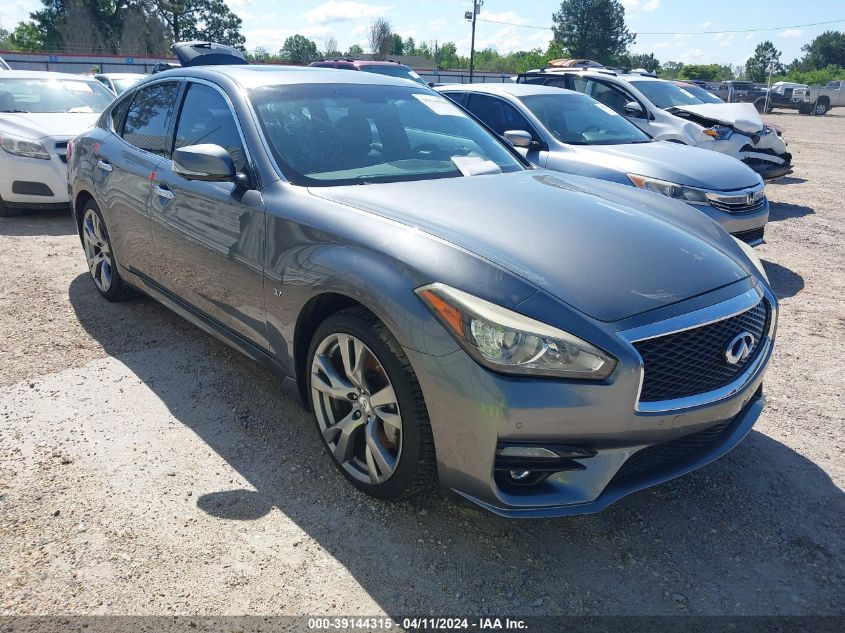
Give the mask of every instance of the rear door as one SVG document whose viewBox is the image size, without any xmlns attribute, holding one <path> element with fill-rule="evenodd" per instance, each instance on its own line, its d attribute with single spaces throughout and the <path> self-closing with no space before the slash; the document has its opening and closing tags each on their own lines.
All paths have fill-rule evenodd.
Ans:
<svg viewBox="0 0 845 633">
<path fill-rule="evenodd" d="M 174 149 L 196 144 L 217 144 L 228 151 L 238 172 L 245 176 L 245 183 L 188 180 L 174 172 L 170 156 L 156 167 L 151 207 L 159 284 L 230 331 L 266 350 L 267 343 L 263 293 L 264 205 L 237 120 L 228 97 L 218 86 L 202 81 L 189 79 L 175 127 Z"/>
<path fill-rule="evenodd" d="M 181 86 L 181 81 L 167 80 L 147 85 L 131 93 L 112 110 L 111 132 L 95 150 L 97 157 L 94 180 L 96 193 L 108 226 L 112 228 L 110 236 L 116 257 L 122 266 L 149 276 L 153 275 L 153 250 L 150 220 L 150 205 L 152 190 L 150 179 L 168 151 L 169 128 Z"/>
</svg>

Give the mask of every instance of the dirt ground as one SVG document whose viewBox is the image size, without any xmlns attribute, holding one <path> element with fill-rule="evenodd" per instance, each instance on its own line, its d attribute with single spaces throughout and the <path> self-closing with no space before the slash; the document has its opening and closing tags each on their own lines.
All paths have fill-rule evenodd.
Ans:
<svg viewBox="0 0 845 633">
<path fill-rule="evenodd" d="M 458 614 L 845 614 L 845 494 L 845 204 L 845 110 L 822 118 L 784 114 L 767 117 L 783 127 L 795 157 L 795 174 L 767 188 L 773 204 L 766 244 L 758 249 L 781 303 L 779 338 L 765 387 L 769 402 L 754 432 L 726 458 L 679 480 L 627 497 L 599 515 L 548 521 L 510 522 L 457 503 L 441 493 L 392 506 L 358 494 L 333 470 L 307 414 L 282 396 L 271 375 L 149 299 L 114 306 L 97 297 L 69 218 L 62 214 L 34 214 L 0 221 L 0 614 Z"/>
</svg>

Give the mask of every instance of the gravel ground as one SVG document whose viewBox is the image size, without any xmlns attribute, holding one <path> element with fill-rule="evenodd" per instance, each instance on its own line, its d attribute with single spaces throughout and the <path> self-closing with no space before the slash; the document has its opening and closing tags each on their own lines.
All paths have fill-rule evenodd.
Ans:
<svg viewBox="0 0 845 633">
<path fill-rule="evenodd" d="M 148 299 L 112 306 L 95 295 L 71 221 L 63 214 L 39 214 L 0 220 L 0 328 L 6 341 L 0 352 L 0 614 L 457 614 L 845 614 L 843 419 L 845 415 L 845 209 L 845 111 L 822 118 L 775 114 L 769 119 L 783 126 L 795 155 L 795 174 L 767 188 L 773 204 L 766 245 L 758 248 L 782 306 L 778 346 L 765 384 L 769 405 L 749 438 L 723 460 L 673 482 L 627 497 L 599 515 L 548 521 L 511 522 L 460 504 L 442 493 L 391 506 L 356 493 L 332 468 L 307 415 L 285 398 L 265 371 Z"/>
</svg>

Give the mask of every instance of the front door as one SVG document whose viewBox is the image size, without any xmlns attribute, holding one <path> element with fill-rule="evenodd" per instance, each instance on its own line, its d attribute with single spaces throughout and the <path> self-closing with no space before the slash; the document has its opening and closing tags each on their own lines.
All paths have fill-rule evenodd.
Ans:
<svg viewBox="0 0 845 633">
<path fill-rule="evenodd" d="M 266 350 L 267 344 L 263 282 L 263 253 L 265 237 L 264 205 L 248 161 L 242 138 L 229 101 L 219 89 L 205 83 L 189 82 L 175 127 L 174 149 L 192 145 L 207 144 L 219 145 L 228 151 L 238 172 L 245 175 L 245 183 L 189 181 L 173 171 L 172 159 L 165 160 L 157 167 L 154 179 L 151 209 L 159 283 L 171 292 L 232 332 Z"/>
</svg>

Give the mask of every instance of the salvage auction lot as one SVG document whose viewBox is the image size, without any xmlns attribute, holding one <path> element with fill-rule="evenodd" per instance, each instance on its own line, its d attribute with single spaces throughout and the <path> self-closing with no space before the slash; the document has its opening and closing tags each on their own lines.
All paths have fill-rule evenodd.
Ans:
<svg viewBox="0 0 845 633">
<path fill-rule="evenodd" d="M 515 523 L 460 504 L 440 493 L 394 505 L 368 498 L 347 484 L 328 460 L 309 416 L 284 396 L 269 373 L 147 298 L 113 305 L 101 300 L 90 280 L 72 222 L 65 214 L 34 214 L 0 220 L 0 459 L 0 607 L 4 614 L 468 614 L 842 614 L 845 589 L 844 540 L 845 424 L 845 112 L 819 118 L 777 113 L 766 118 L 784 127 L 796 165 L 794 175 L 766 188 L 773 203 L 766 244 L 758 249 L 781 305 L 778 343 L 765 384 L 768 406 L 747 440 L 722 460 L 679 480 L 627 497 L 599 515 Z"/>
</svg>

